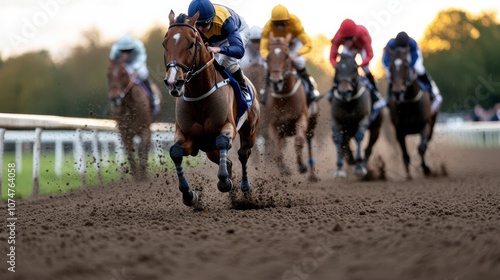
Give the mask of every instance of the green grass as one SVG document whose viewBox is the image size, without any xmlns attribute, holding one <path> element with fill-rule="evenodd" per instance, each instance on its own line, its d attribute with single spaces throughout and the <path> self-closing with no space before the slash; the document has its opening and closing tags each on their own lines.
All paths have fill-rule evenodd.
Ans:
<svg viewBox="0 0 500 280">
<path fill-rule="evenodd" d="M 56 193 L 63 193 L 69 190 L 81 188 L 82 184 L 82 177 L 75 167 L 74 159 L 72 154 L 65 154 L 63 161 L 60 177 L 55 174 L 55 160 L 54 153 L 42 153 L 40 165 L 39 194 L 42 195 Z M 33 186 L 33 155 L 30 153 L 23 154 L 22 161 L 22 170 L 12 175 L 8 174 L 9 163 L 15 163 L 15 153 L 5 153 L 3 163 L 2 190 L 2 199 L 6 200 L 8 197 L 9 175 L 15 177 L 15 198 L 20 198 L 32 196 Z M 112 156 L 106 165 L 102 160 L 100 163 L 101 168 L 102 184 L 109 183 L 120 180 L 120 167 L 116 162 Z M 87 186 L 94 186 L 99 184 L 97 173 L 92 155 L 86 155 L 86 167 L 85 178 Z M 160 171 L 162 172 L 174 170 L 173 164 L 169 158 L 163 158 L 164 164 L 160 164 L 155 161 L 152 155 L 150 155 L 148 171 Z M 201 158 L 198 156 L 194 158 L 185 159 L 185 165 L 186 169 L 190 169 L 199 165 Z M 130 178 L 130 174 L 125 174 L 125 178 Z"/>
</svg>

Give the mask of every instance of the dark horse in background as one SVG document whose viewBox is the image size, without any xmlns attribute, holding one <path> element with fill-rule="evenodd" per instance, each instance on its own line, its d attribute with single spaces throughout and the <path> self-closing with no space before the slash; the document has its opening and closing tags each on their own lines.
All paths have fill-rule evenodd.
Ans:
<svg viewBox="0 0 500 280">
<path fill-rule="evenodd" d="M 219 165 L 217 186 L 220 192 L 229 192 L 233 189 L 232 176 L 232 162 L 227 155 L 237 134 L 240 138 L 240 147 L 238 151 L 238 158 L 242 165 L 242 175 L 240 189 L 244 192 L 250 191 L 250 182 L 247 175 L 247 164 L 252 148 L 255 143 L 259 121 L 260 111 L 259 103 L 254 99 L 249 109 L 238 120 L 238 104 L 235 95 L 235 91 L 226 77 L 215 67 L 214 54 L 209 52 L 195 26 L 199 14 L 197 12 L 191 19 L 186 19 L 186 15 L 182 14 L 176 19 L 172 10 L 169 15 L 170 24 L 163 41 L 166 70 L 165 83 L 171 95 L 177 97 L 176 101 L 174 145 L 170 148 L 170 155 L 176 167 L 179 184 L 179 189 L 182 193 L 183 203 L 188 206 L 197 206 L 199 199 L 197 193 L 191 190 L 183 170 L 182 162 L 184 156 L 196 156 L 200 150 L 204 151 L 209 160 Z M 255 89 L 247 78 L 247 83 L 255 98 Z"/>
<path fill-rule="evenodd" d="M 407 58 L 409 51 L 405 48 L 399 48 L 393 51 L 389 49 L 387 50 L 391 58 L 389 67 L 390 75 L 389 95 L 388 106 L 390 111 L 391 119 L 396 131 L 396 136 L 402 151 L 407 178 L 411 180 L 410 169 L 409 171 L 410 158 L 408 154 L 405 139 L 407 135 L 414 134 L 420 134 L 421 140 L 418 149 L 419 154 L 421 158 L 421 166 L 425 175 L 430 175 L 431 172 L 425 160 L 425 155 L 429 142 L 432 138 L 434 127 L 438 113 L 437 109 L 435 113 L 431 113 L 431 108 L 430 93 L 424 89 L 416 79 L 416 75 L 411 68 Z"/>
<path fill-rule="evenodd" d="M 334 79 L 337 86 L 333 91 L 331 99 L 331 109 L 333 124 L 333 142 L 335 143 L 337 151 L 337 169 L 334 174 L 334 177 L 345 177 L 346 173 L 342 170 L 344 157 L 349 165 L 355 165 L 354 172 L 355 176 L 360 177 L 367 175 L 368 171 L 366 166 L 372 151 L 373 146 L 379 137 L 382 120 L 382 115 L 379 113 L 370 121 L 371 109 L 372 107 L 369 89 L 358 73 L 358 66 L 354 58 L 348 55 L 342 54 L 340 60 L 335 67 L 335 74 Z M 361 151 L 362 142 L 367 129 L 370 133 L 370 137 L 363 158 Z M 350 141 L 353 137 L 356 142 L 356 157 L 354 158 L 350 145 Z"/>
<path fill-rule="evenodd" d="M 295 137 L 295 149 L 297 162 L 300 174 L 308 171 L 307 165 L 303 163 L 302 151 L 307 140 L 309 156 L 310 175 L 308 180 L 313 181 L 319 180 L 315 173 L 315 161 L 312 154 L 312 140 L 317 122 L 318 112 L 319 112 L 317 102 L 313 102 L 309 107 L 307 106 L 305 90 L 303 82 L 296 72 L 291 60 L 289 46 L 291 37 L 289 33 L 286 38 L 280 37 L 275 37 L 271 32 L 270 36 L 269 53 L 267 60 L 270 84 L 270 94 L 267 94 L 266 105 L 266 117 L 268 122 L 269 136 L 273 143 L 275 158 L 281 173 L 288 176 L 292 172 L 284 160 L 283 149 L 286 144 L 286 137 Z"/>
<path fill-rule="evenodd" d="M 132 175 L 135 179 L 140 180 L 145 178 L 149 151 L 151 142 L 151 132 L 150 127 L 152 120 L 150 101 L 144 87 L 135 83 L 127 71 L 124 63 L 117 60 L 111 60 L 107 71 L 108 87 L 108 97 L 110 101 L 113 118 L 117 123 L 121 138 L 125 148 Z M 139 137 L 140 141 L 138 149 L 138 164 L 136 160 L 136 150 L 134 140 L 135 135 Z"/>
</svg>

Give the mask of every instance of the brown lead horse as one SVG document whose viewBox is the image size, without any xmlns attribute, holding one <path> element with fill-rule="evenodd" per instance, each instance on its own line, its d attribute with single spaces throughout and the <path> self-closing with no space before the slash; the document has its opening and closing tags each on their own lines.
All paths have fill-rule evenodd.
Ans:
<svg viewBox="0 0 500 280">
<path fill-rule="evenodd" d="M 218 176 L 218 189 L 222 192 L 229 192 L 233 187 L 232 178 L 232 163 L 227 154 L 238 132 L 240 139 L 240 148 L 238 152 L 239 160 L 242 165 L 242 180 L 239 188 L 246 193 L 251 189 L 247 174 L 247 164 L 252 148 L 255 143 L 260 112 L 259 103 L 254 99 L 251 106 L 237 122 L 237 101 L 232 86 L 228 85 L 228 81 L 216 68 L 214 64 L 214 54 L 209 52 L 203 43 L 202 37 L 195 27 L 198 13 L 188 20 L 184 13 L 175 19 L 175 15 L 172 10 L 169 15 L 170 24 L 163 41 L 166 70 L 165 83 L 171 95 L 176 97 L 176 127 L 173 145 L 170 150 L 170 155 L 176 167 L 179 184 L 179 189 L 182 193 L 183 203 L 188 206 L 196 206 L 199 200 L 199 196 L 191 190 L 183 170 L 182 162 L 184 156 L 196 156 L 200 150 L 204 151 L 210 160 L 219 165 Z M 247 78 L 247 83 L 255 94 L 255 89 Z"/>
<path fill-rule="evenodd" d="M 387 49 L 391 58 L 389 67 L 390 75 L 389 99 L 388 106 L 390 111 L 391 119 L 396 131 L 396 136 L 401 148 L 403 155 L 403 159 L 408 179 L 411 179 L 409 168 L 410 160 L 406 147 L 405 136 L 412 134 L 420 134 L 421 141 L 418 147 L 418 151 L 421 158 L 421 166 L 425 175 L 430 175 L 430 169 L 425 160 L 425 155 L 429 142 L 432 137 L 434 127 L 438 113 L 437 109 L 435 113 L 431 113 L 431 108 L 430 93 L 425 90 L 416 80 L 416 76 L 412 71 L 407 58 L 408 52 L 407 48 L 399 48 L 394 51 Z"/>
<path fill-rule="evenodd" d="M 150 149 L 151 135 L 150 126 L 152 117 L 149 99 L 145 90 L 142 86 L 135 84 L 127 71 L 124 63 L 116 60 L 111 60 L 107 71 L 108 87 L 108 97 L 111 103 L 111 107 L 113 118 L 117 123 L 121 138 L 125 148 L 132 175 L 135 179 L 140 180 L 145 178 L 149 151 Z M 140 142 L 138 151 L 139 165 L 137 167 L 134 139 L 135 135 L 140 137 Z"/>
<path fill-rule="evenodd" d="M 315 173 L 315 161 L 312 154 L 312 140 L 317 122 L 318 110 L 318 105 L 314 101 L 308 109 L 306 99 L 305 88 L 302 81 L 297 74 L 290 58 L 290 51 L 289 47 L 291 36 L 289 33 L 286 38 L 280 37 L 275 37 L 271 32 L 270 36 L 269 53 L 267 60 L 271 88 L 266 100 L 266 117 L 268 121 L 269 137 L 273 142 L 275 155 L 275 159 L 282 174 L 287 175 L 291 174 L 291 170 L 285 162 L 282 150 L 286 144 L 286 137 L 295 137 L 295 143 L 296 159 L 300 173 L 305 173 L 309 170 L 303 161 L 302 152 L 306 139 L 308 146 L 310 172 L 309 181 L 316 181 L 320 180 Z"/>
</svg>

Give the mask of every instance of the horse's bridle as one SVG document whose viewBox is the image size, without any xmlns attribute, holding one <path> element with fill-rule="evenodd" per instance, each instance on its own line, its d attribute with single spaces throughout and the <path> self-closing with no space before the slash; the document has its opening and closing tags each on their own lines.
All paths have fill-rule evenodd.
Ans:
<svg viewBox="0 0 500 280">
<path fill-rule="evenodd" d="M 285 69 L 282 74 L 283 76 L 283 80 L 287 80 L 285 79 L 292 75 L 295 75 L 296 73 L 295 69 L 292 66 L 292 70 Z M 288 60 L 289 56 L 289 46 L 285 45 L 287 44 L 279 43 L 273 43 L 275 44 L 270 44 L 269 47 L 276 45 L 277 46 L 283 46 L 288 49 L 288 52 L 286 53 L 287 57 Z M 292 63 L 291 61 L 288 63 Z M 290 68 L 289 66 L 288 68 Z M 267 64 L 267 61 L 266 62 Z"/>
<path fill-rule="evenodd" d="M 211 64 L 213 64 L 214 56 L 212 52 L 212 59 L 203 66 L 197 70 L 193 72 L 196 62 L 197 56 L 200 50 L 199 46 L 201 45 L 199 39 L 198 32 L 195 27 L 185 23 L 176 23 L 170 25 L 169 28 L 182 26 L 191 28 L 195 34 L 196 39 L 195 46 L 195 52 L 192 60 L 189 66 L 187 66 L 175 60 L 173 60 L 167 63 L 165 59 L 166 59 L 165 54 L 164 57 L 165 65 L 167 72 L 170 67 L 179 67 L 186 71 L 186 72 L 183 78 L 188 83 L 191 79 L 191 78 L 197 75 L 204 70 Z"/>
<path fill-rule="evenodd" d="M 110 97 L 109 99 L 112 103 L 113 104 L 117 104 L 115 105 L 120 106 L 123 99 L 132 88 L 134 85 L 134 83 L 130 77 L 129 78 L 129 82 L 125 88 L 122 88 L 120 83 L 120 87 L 121 91 L 119 95 Z M 114 87 L 116 87 L 114 83 L 109 85 L 108 91 Z"/>
</svg>

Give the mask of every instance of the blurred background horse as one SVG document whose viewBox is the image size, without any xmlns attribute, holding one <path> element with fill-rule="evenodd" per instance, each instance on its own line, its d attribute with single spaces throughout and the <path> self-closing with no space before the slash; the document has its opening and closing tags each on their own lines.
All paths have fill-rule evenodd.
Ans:
<svg viewBox="0 0 500 280">
<path fill-rule="evenodd" d="M 196 156 L 200 150 L 204 151 L 209 160 L 219 165 L 217 186 L 220 192 L 228 192 L 233 189 L 232 176 L 232 162 L 227 155 L 238 132 L 240 139 L 240 146 L 238 152 L 238 158 L 242 165 L 242 174 L 240 188 L 243 192 L 248 192 L 250 188 L 250 183 L 247 172 L 247 165 L 251 150 L 255 143 L 260 114 L 259 104 L 255 98 L 255 89 L 250 81 L 246 80 L 253 98 L 251 105 L 248 109 L 242 110 L 237 100 L 235 90 L 239 90 L 239 86 L 236 81 L 231 81 L 224 71 L 216 70 L 214 55 L 208 51 L 199 32 L 195 26 L 199 13 L 188 19 L 185 14 L 181 14 L 176 18 L 172 10 L 169 15 L 170 24 L 163 41 L 166 70 L 165 83 L 171 95 L 176 98 L 175 129 L 174 143 L 170 150 L 170 155 L 177 170 L 179 189 L 182 193 L 183 203 L 188 206 L 198 207 L 199 198 L 198 194 L 191 190 L 183 169 L 182 162 L 184 156 Z"/>
<path fill-rule="evenodd" d="M 127 71 L 124 63 L 118 60 L 111 60 L 107 71 L 108 87 L 108 97 L 110 101 L 112 114 L 113 118 L 117 123 L 121 138 L 127 153 L 127 158 L 130 166 L 131 172 L 135 179 L 140 180 L 145 178 L 150 145 L 151 134 L 150 127 L 152 120 L 152 115 L 150 101 L 144 87 L 135 83 Z M 140 140 L 138 151 L 138 164 L 136 160 L 136 150 L 134 140 L 134 136 L 138 136 Z"/>
<path fill-rule="evenodd" d="M 346 173 L 342 170 L 344 157 L 349 165 L 355 165 L 354 175 L 358 177 L 362 177 L 368 174 L 367 165 L 373 146 L 379 137 L 382 120 L 382 114 L 377 114 L 372 121 L 370 118 L 372 108 L 369 89 L 358 73 L 358 66 L 353 56 L 342 54 L 340 60 L 335 67 L 335 71 L 334 82 L 336 85 L 330 97 L 331 106 L 333 138 L 337 151 L 337 169 L 334 174 L 334 177 L 345 177 Z M 370 133 L 370 137 L 363 157 L 361 151 L 362 142 L 367 129 Z M 356 144 L 356 156 L 354 159 L 350 144 L 350 140 L 354 137 Z"/>
<path fill-rule="evenodd" d="M 420 134 L 421 139 L 418 150 L 421 160 L 421 166 L 425 175 L 430 175 L 431 171 L 426 162 L 425 155 L 429 142 L 432 138 L 434 127 L 439 110 L 431 114 L 431 108 L 430 93 L 417 81 L 416 76 L 412 71 L 407 58 L 408 54 L 408 50 L 404 48 L 399 48 L 394 51 L 389 49 L 390 61 L 389 69 L 390 75 L 390 81 L 388 99 L 388 106 L 390 111 L 391 119 L 396 131 L 396 136 L 402 151 L 403 159 L 406 172 L 407 178 L 411 179 L 410 169 L 409 171 L 410 160 L 405 141 L 406 136 L 412 134 Z"/>
<path fill-rule="evenodd" d="M 286 145 L 286 137 L 295 137 L 295 149 L 297 162 L 300 174 L 308 171 L 307 165 L 303 161 L 302 153 L 306 139 L 308 146 L 310 171 L 309 176 L 309 181 L 317 181 L 320 179 L 316 176 L 315 163 L 312 150 L 312 140 L 317 122 L 318 110 L 317 102 L 312 102 L 310 107 L 307 106 L 305 88 L 302 80 L 297 74 L 289 55 L 290 51 L 289 46 L 291 37 L 289 33 L 286 38 L 280 37 L 275 37 L 270 33 L 269 54 L 267 61 L 269 73 L 270 87 L 270 93 L 266 97 L 266 117 L 268 120 L 269 138 L 273 141 L 274 157 L 282 174 L 287 175 L 291 174 L 291 170 L 284 160 L 283 150 Z"/>
</svg>

